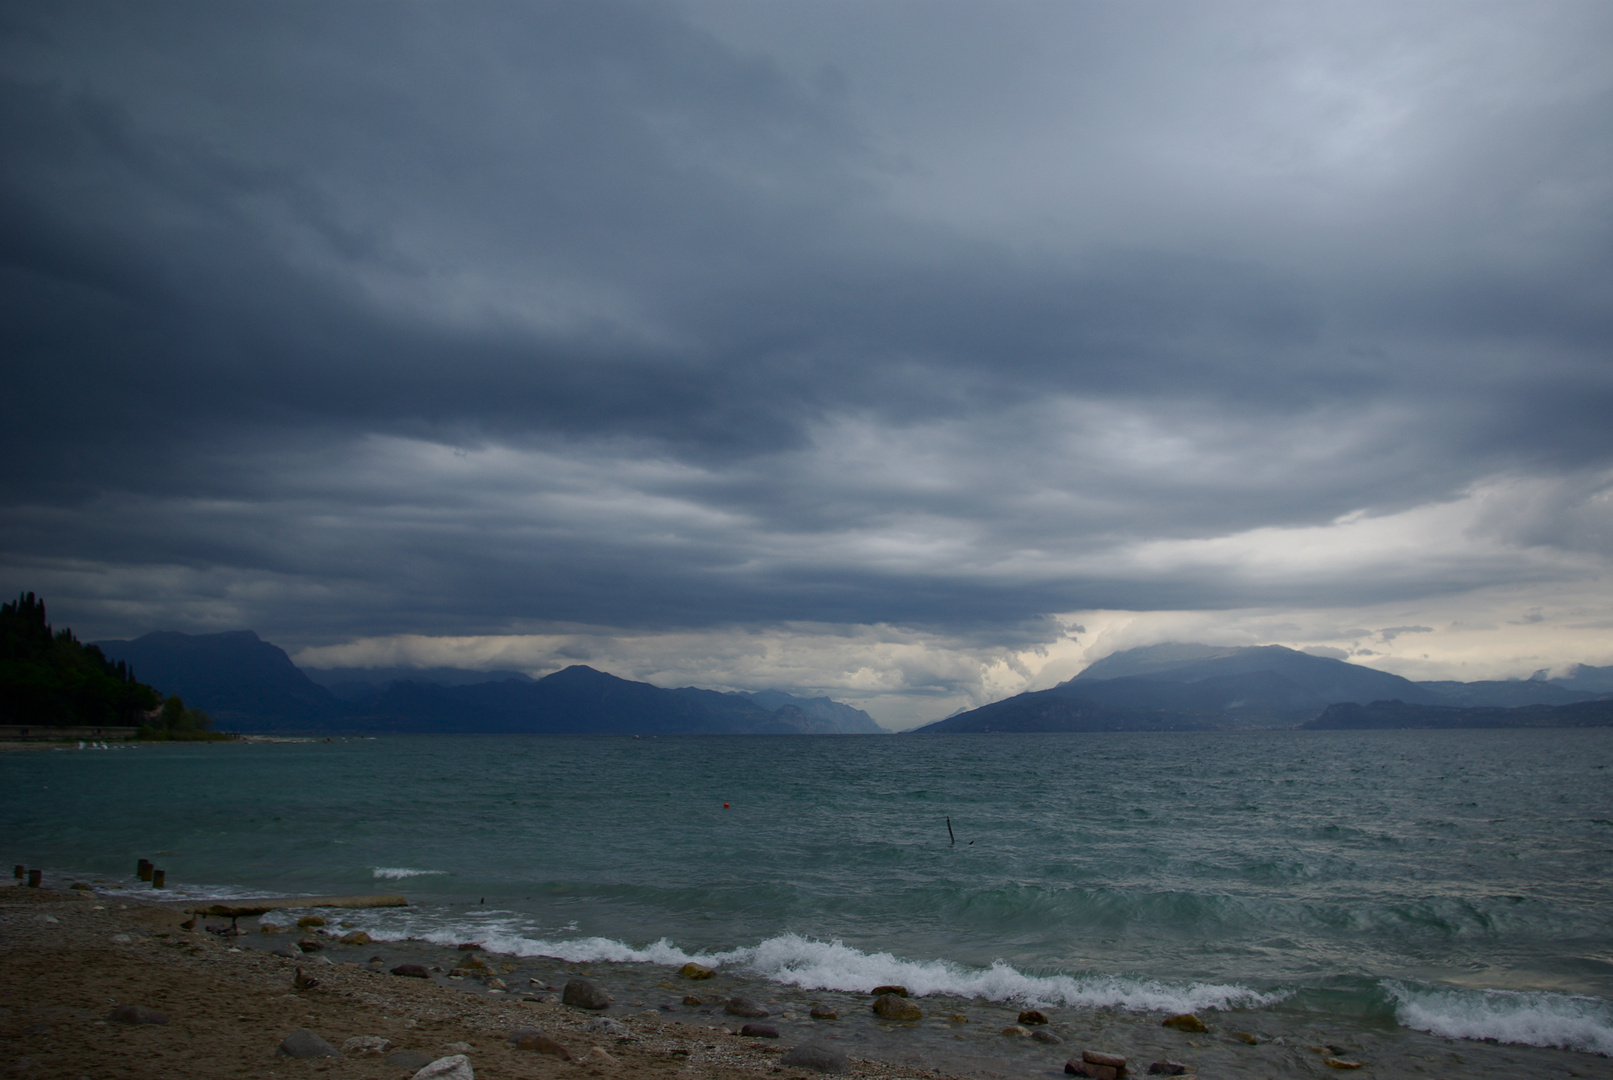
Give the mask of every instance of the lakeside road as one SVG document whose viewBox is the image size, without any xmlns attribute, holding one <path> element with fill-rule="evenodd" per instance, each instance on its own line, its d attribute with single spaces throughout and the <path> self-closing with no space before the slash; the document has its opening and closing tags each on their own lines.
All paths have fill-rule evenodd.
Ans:
<svg viewBox="0 0 1613 1080">
<path fill-rule="evenodd" d="M 366 949 L 333 949 L 331 964 L 319 956 L 290 959 L 236 947 L 227 936 L 181 928 L 185 913 L 104 893 L 0 887 L 0 1066 L 7 1075 L 28 1078 L 163 1078 L 167 1080 L 320 1076 L 401 1080 L 417 1070 L 386 1059 L 405 1050 L 430 1060 L 464 1052 L 477 1076 L 546 1079 L 580 1076 L 720 1080 L 816 1076 L 802 1068 L 779 1068 L 786 1047 L 773 1040 L 741 1037 L 704 1025 L 668 1023 L 655 1016 L 614 1014 L 628 1034 L 584 1030 L 594 1015 L 564 1005 L 464 993 L 425 979 L 393 976 L 366 964 Z M 349 1038 L 371 1036 L 391 1041 L 385 1052 L 299 1060 L 277 1053 L 283 1039 L 304 1028 L 338 1048 Z M 570 1062 L 510 1044 L 510 1034 L 534 1029 L 561 1044 L 578 1060 Z M 914 1076 L 912 1072 L 854 1058 L 844 1075 L 875 1080 Z M 162 1013 L 168 1022 L 128 1024 L 109 1019 L 115 1007 L 132 1005 Z M 297 967 L 319 980 L 311 990 L 294 988 Z M 615 1060 L 588 1055 L 597 1047 Z"/>
</svg>

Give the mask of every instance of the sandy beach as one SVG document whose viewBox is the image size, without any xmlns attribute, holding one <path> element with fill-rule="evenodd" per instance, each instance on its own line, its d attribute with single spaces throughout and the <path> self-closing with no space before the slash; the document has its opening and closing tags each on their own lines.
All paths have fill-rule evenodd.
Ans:
<svg viewBox="0 0 1613 1080">
<path fill-rule="evenodd" d="M 366 949 L 344 948 L 294 960 L 240 947 L 235 940 L 203 929 L 184 930 L 184 911 L 102 893 L 11 887 L 0 889 L 0 1039 L 0 1068 L 6 1075 L 43 1080 L 164 1077 L 173 1080 L 318 1076 L 403 1080 L 417 1072 L 396 1055 L 405 1050 L 431 1060 L 464 1053 L 478 1077 L 566 1078 L 580 1076 L 719 1080 L 812 1078 L 819 1073 L 779 1065 L 788 1048 L 775 1040 L 730 1035 L 710 1025 L 664 1022 L 657 1014 L 617 1016 L 627 1034 L 584 1030 L 594 1015 L 565 1005 L 460 992 L 425 979 L 395 976 L 366 963 Z M 384 1051 L 300 1060 L 278 1053 L 282 1041 L 298 1030 L 309 1030 L 337 1048 L 356 1036 L 388 1040 Z M 511 1044 L 512 1033 L 540 1031 L 572 1053 L 574 1062 Z M 844 1075 L 885 1080 L 913 1073 L 854 1058 Z M 109 1019 L 115 1007 L 131 1005 L 158 1011 L 168 1022 L 128 1024 Z M 298 967 L 319 982 L 308 990 L 293 986 Z"/>
</svg>

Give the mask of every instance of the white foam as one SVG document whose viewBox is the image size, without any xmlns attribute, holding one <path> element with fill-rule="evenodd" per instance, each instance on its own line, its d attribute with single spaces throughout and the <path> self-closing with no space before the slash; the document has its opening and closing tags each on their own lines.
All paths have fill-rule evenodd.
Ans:
<svg viewBox="0 0 1613 1080">
<path fill-rule="evenodd" d="M 1381 984 L 1396 1003 L 1396 1017 L 1402 1025 L 1449 1038 L 1482 1039 L 1544 1047 L 1558 1047 L 1613 1056 L 1613 1006 L 1603 999 L 1558 993 L 1491 990 L 1461 990 L 1416 988 L 1388 979 Z"/>
<path fill-rule="evenodd" d="M 373 878 L 378 879 L 396 880 L 424 876 L 445 876 L 448 871 L 434 870 L 425 870 L 402 867 L 373 867 Z"/>
<path fill-rule="evenodd" d="M 1282 1000 L 1285 994 L 1265 994 L 1239 985 L 1196 983 L 1176 985 L 1154 980 L 1108 976 L 1026 975 L 1000 959 L 984 970 L 942 960 L 912 961 L 886 953 L 867 953 L 837 941 L 821 941 L 794 934 L 777 935 L 752 946 L 725 952 L 688 952 L 664 938 L 641 948 L 603 937 L 551 940 L 526 936 L 505 913 L 487 912 L 473 930 L 462 923 L 450 928 L 393 926 L 368 931 L 379 940 L 415 939 L 448 946 L 473 938 L 486 949 L 510 955 L 552 957 L 572 963 L 603 962 L 657 964 L 675 968 L 691 961 L 734 969 L 756 978 L 807 989 L 865 992 L 883 984 L 900 984 L 917 996 L 944 995 L 1046 1006 L 1115 1007 L 1133 1011 L 1179 1012 L 1266 1006 Z"/>
<path fill-rule="evenodd" d="M 916 961 L 901 959 L 889 953 L 866 953 L 837 941 L 823 942 L 790 933 L 767 939 L 754 947 L 712 957 L 718 963 L 735 963 L 757 976 L 802 988 L 865 992 L 881 984 L 901 984 L 917 995 L 945 995 L 1050 1006 L 1117 1007 L 1129 1010 L 1182 1012 L 1269 1005 L 1283 998 L 1236 985 L 1196 983 L 1174 985 L 1155 980 L 1109 976 L 1028 975 L 999 959 L 986 969 L 972 968 L 944 960 Z"/>
</svg>

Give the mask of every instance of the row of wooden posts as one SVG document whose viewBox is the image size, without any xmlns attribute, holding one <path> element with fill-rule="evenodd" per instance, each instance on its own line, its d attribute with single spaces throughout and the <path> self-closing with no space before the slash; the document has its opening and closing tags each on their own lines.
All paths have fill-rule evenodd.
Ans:
<svg viewBox="0 0 1613 1080">
<path fill-rule="evenodd" d="M 164 889 L 166 885 L 166 870 L 155 867 L 151 861 L 142 858 L 138 861 L 137 873 L 140 880 L 150 882 L 155 889 Z M 16 864 L 14 868 L 14 878 L 20 882 L 26 877 L 28 886 L 36 888 L 41 887 L 42 869 L 27 869 L 23 864 Z"/>
</svg>

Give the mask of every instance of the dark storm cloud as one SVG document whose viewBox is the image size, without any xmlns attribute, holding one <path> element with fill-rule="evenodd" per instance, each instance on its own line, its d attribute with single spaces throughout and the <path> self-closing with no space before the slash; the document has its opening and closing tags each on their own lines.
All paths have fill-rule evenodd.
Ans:
<svg viewBox="0 0 1613 1080">
<path fill-rule="evenodd" d="M 1496 475 L 1537 475 L 1574 496 L 1530 505 L 1531 534 L 1606 558 L 1594 510 L 1610 468 L 1613 85 L 1599 67 L 1611 20 L 1597 7 L 1555 6 L 1534 25 L 1509 8 L 1363 8 L 1354 15 L 1241 5 L 1162 24 L 1159 7 L 1044 6 L 880 9 L 606 5 L 63 5 L 11 14 L 0 55 L 0 338 L 7 384 L 5 574 L 15 587 L 59 586 L 102 634 L 242 622 L 304 642 L 366 633 L 491 631 L 565 622 L 665 628 L 796 621 L 941 626 L 1006 642 L 1045 640 L 1049 611 L 1383 600 L 1561 573 L 1490 551 L 1431 553 L 1368 573 L 1246 574 L 1180 544 L 1441 503 Z"/>
</svg>

